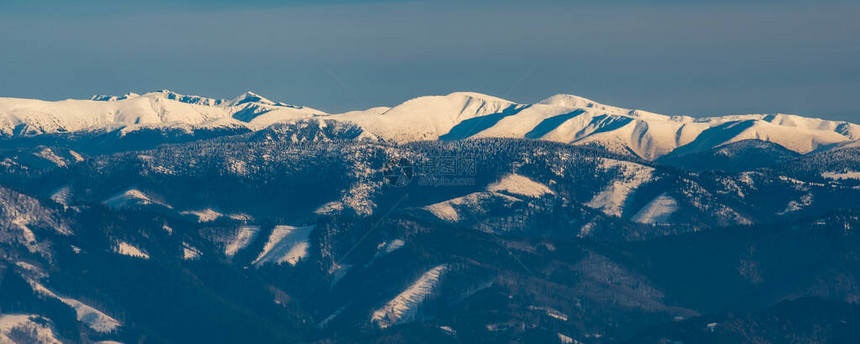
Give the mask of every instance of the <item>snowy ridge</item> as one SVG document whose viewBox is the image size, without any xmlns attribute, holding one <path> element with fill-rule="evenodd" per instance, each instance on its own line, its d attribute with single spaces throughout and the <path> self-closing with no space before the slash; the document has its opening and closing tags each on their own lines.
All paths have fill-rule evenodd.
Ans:
<svg viewBox="0 0 860 344">
<path fill-rule="evenodd" d="M 498 182 L 489 185 L 487 190 L 493 192 L 506 192 L 517 195 L 537 198 L 547 194 L 554 194 L 554 192 L 544 185 L 528 178 L 517 174 L 508 174 Z"/>
<path fill-rule="evenodd" d="M 103 204 L 111 208 L 118 209 L 122 209 L 137 206 L 142 206 L 156 204 L 171 208 L 170 206 L 162 202 L 153 199 L 144 192 L 137 189 L 131 188 L 121 193 L 111 197 L 102 202 Z"/>
<path fill-rule="evenodd" d="M 849 180 L 853 179 L 856 180 L 860 180 L 860 172 L 855 171 L 835 172 L 829 171 L 820 173 L 823 178 L 837 180 Z"/>
<path fill-rule="evenodd" d="M 406 243 L 403 239 L 396 239 L 389 242 L 383 242 L 378 245 L 377 250 L 375 257 L 383 256 L 404 247 Z"/>
<path fill-rule="evenodd" d="M 443 264 L 435 267 L 426 272 L 416 281 L 381 308 L 373 313 L 372 318 L 372 322 L 376 323 L 380 328 L 386 328 L 390 326 L 405 323 L 415 319 L 419 305 L 431 294 L 438 284 L 441 277 L 449 267 Z"/>
<path fill-rule="evenodd" d="M 587 99 L 571 95 L 556 95 L 536 104 L 520 104 L 480 94 L 459 92 L 444 96 L 422 97 L 407 101 L 384 112 L 375 111 L 353 112 L 329 116 L 331 118 L 353 122 L 380 137 L 401 142 L 421 140 L 454 139 L 477 137 L 501 137 L 539 139 L 578 145 L 593 145 L 621 154 L 632 154 L 647 160 L 652 160 L 683 147 L 685 153 L 705 150 L 725 144 L 748 139 L 755 139 L 772 142 L 799 153 L 805 153 L 835 147 L 839 144 L 860 138 L 860 126 L 846 122 L 832 121 L 782 114 L 767 114 L 696 118 L 685 116 L 669 116 L 643 111 L 603 105 Z"/>
<path fill-rule="evenodd" d="M 132 93 L 120 97 L 108 96 L 95 96 L 88 100 L 76 100 L 48 101 L 14 98 L 0 98 L 0 136 L 34 135 L 46 133 L 66 132 L 103 129 L 115 129 L 128 126 L 182 124 L 196 126 L 204 126 L 208 123 L 221 121 L 222 124 L 245 125 L 256 128 L 263 128 L 275 122 L 326 114 L 321 111 L 309 108 L 273 102 L 251 92 L 246 93 L 232 100 L 225 100 L 183 95 L 166 90 L 139 95 Z"/>
<path fill-rule="evenodd" d="M 15 343 L 10 336 L 13 330 L 21 330 L 26 333 L 32 334 L 31 339 L 38 343 L 53 344 L 60 344 L 62 343 L 54 332 L 53 327 L 43 318 L 37 315 L 27 314 L 4 314 L 0 316 L 0 343 Z"/>
<path fill-rule="evenodd" d="M 202 223 L 215 221 L 216 220 L 224 215 L 210 208 L 204 208 L 206 209 L 183 211 L 179 214 L 186 215 L 192 215 L 196 217 L 198 222 Z"/>
<path fill-rule="evenodd" d="M 203 208 L 205 209 L 193 210 L 189 210 L 180 212 L 181 215 L 188 215 L 196 217 L 198 222 L 203 223 L 215 221 L 221 218 L 226 217 L 238 221 L 245 221 L 250 220 L 250 217 L 244 214 L 239 213 L 231 214 L 224 214 L 210 208 Z"/>
<path fill-rule="evenodd" d="M 450 222 L 458 222 L 462 220 L 460 212 L 463 210 L 475 210 L 481 207 L 483 203 L 496 199 L 503 201 L 507 204 L 511 204 L 517 202 L 522 202 L 522 200 L 499 192 L 476 192 L 464 196 L 425 206 L 422 208 L 442 220 Z"/>
<path fill-rule="evenodd" d="M 563 321 L 568 321 L 568 315 L 557 310 L 548 307 L 540 306 L 529 306 L 529 310 L 541 311 L 550 317 Z"/>
<path fill-rule="evenodd" d="M 506 100 L 476 93 L 458 92 L 443 96 L 428 96 L 412 99 L 385 111 L 381 113 L 376 109 L 334 115 L 330 118 L 353 122 L 378 136 L 398 141 L 434 140 L 452 131 L 455 126 L 470 119 L 501 113 L 512 106 L 523 107 Z"/>
<path fill-rule="evenodd" d="M 64 303 L 75 310 L 78 320 L 97 332 L 104 333 L 109 333 L 114 331 L 120 326 L 120 322 L 98 310 L 75 299 L 60 296 L 56 294 L 42 285 L 34 281 L 29 281 L 34 291 L 43 296 L 57 299 Z"/>
<path fill-rule="evenodd" d="M 652 224 L 669 223 L 669 220 L 672 214 L 676 212 L 679 208 L 677 201 L 664 193 L 654 199 L 647 204 L 634 215 L 632 219 L 634 222 Z"/>
<path fill-rule="evenodd" d="M 187 243 L 183 242 L 183 259 L 186 260 L 195 260 L 199 258 L 202 254 L 198 249 L 192 246 Z"/>
<path fill-rule="evenodd" d="M 497 182 L 488 185 L 485 192 L 477 192 L 426 206 L 422 208 L 441 220 L 449 222 L 458 222 L 462 220 L 460 211 L 477 210 L 485 203 L 496 199 L 508 204 L 522 202 L 522 199 L 510 195 L 538 198 L 547 195 L 554 195 L 555 193 L 545 185 L 534 181 L 524 176 L 516 174 L 508 174 L 503 177 Z"/>
<path fill-rule="evenodd" d="M 231 258 L 242 249 L 248 246 L 256 237 L 260 229 L 259 226 L 240 226 L 235 234 L 231 237 L 228 240 L 225 244 L 224 252 L 227 257 Z"/>
<path fill-rule="evenodd" d="M 0 98 L 0 136 L 24 136 L 51 133 L 124 128 L 123 132 L 144 128 L 170 127 L 191 129 L 196 128 L 237 127 L 261 130 L 275 123 L 292 122 L 313 117 L 354 123 L 375 137 L 400 142 L 424 140 L 452 140 L 481 137 L 497 137 L 539 139 L 578 145 L 598 146 L 616 153 L 634 155 L 647 160 L 653 160 L 670 153 L 684 154 L 707 150 L 729 143 L 751 139 L 771 142 L 802 154 L 821 150 L 855 146 L 860 138 L 860 126 L 842 121 L 831 121 L 785 114 L 760 114 L 714 117 L 667 116 L 646 111 L 605 105 L 578 96 L 562 94 L 553 96 L 534 104 L 522 104 L 474 92 L 457 92 L 442 96 L 425 96 L 409 100 L 392 107 L 380 107 L 331 115 L 315 109 L 272 101 L 249 91 L 231 100 L 183 95 L 164 90 L 140 95 L 132 93 L 122 96 L 95 96 L 89 100 L 48 101 L 14 98 Z"/>
<path fill-rule="evenodd" d="M 69 235 L 73 234 L 71 230 L 56 211 L 42 206 L 40 202 L 34 198 L 0 186 L 0 244 L 13 245 L 22 245 L 31 253 L 38 253 L 44 257 L 50 257 L 52 253 L 49 244 L 39 241 L 37 235 L 39 229 L 52 230 L 62 235 Z"/>
</svg>

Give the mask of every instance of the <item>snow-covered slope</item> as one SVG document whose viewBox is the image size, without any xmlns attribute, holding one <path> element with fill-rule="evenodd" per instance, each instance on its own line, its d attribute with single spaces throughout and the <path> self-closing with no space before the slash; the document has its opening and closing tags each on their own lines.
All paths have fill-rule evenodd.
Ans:
<svg viewBox="0 0 860 344">
<path fill-rule="evenodd" d="M 42 205 L 37 199 L 0 186 L 0 245 L 8 245 L 12 246 L 19 245 L 24 246 L 31 253 L 38 253 L 45 257 L 50 257 L 51 251 L 48 244 L 40 241 L 39 231 L 54 231 L 62 235 L 72 235 L 73 233 L 69 226 L 57 211 Z"/>
<path fill-rule="evenodd" d="M 122 193 L 113 196 L 102 202 L 107 206 L 116 209 L 120 209 L 138 206 L 142 206 L 154 204 L 162 205 L 169 208 L 171 206 L 152 199 L 145 193 L 137 189 L 131 188 Z"/>
<path fill-rule="evenodd" d="M 149 255 L 143 250 L 129 243 L 123 241 L 119 241 L 114 248 L 114 252 L 123 255 L 136 258 L 145 259 L 149 259 Z"/>
<path fill-rule="evenodd" d="M 225 243 L 224 250 L 226 256 L 231 258 L 242 249 L 248 246 L 256 237 L 260 229 L 259 226 L 240 226 L 233 235 L 229 237 Z"/>
<path fill-rule="evenodd" d="M 632 220 L 639 223 L 655 224 L 662 223 L 669 223 L 669 220 L 672 214 L 677 211 L 679 207 L 677 201 L 664 193 L 659 196 L 647 204 L 633 216 Z"/>
<path fill-rule="evenodd" d="M 78 320 L 97 332 L 104 333 L 109 333 L 114 331 L 121 326 L 120 322 L 104 313 L 94 308 L 75 299 L 58 295 L 44 286 L 34 281 L 30 281 L 31 286 L 35 292 L 44 297 L 56 299 L 70 307 L 75 311 Z"/>
<path fill-rule="evenodd" d="M 487 208 L 497 205 L 508 205 L 522 201 L 517 198 L 498 192 L 486 191 L 488 192 L 478 192 L 422 207 L 427 211 L 434 216 L 445 221 L 455 223 L 464 220 L 463 215 L 474 212 L 482 212 Z"/>
<path fill-rule="evenodd" d="M 646 182 L 653 179 L 654 168 L 626 161 L 610 159 L 601 159 L 602 168 L 607 171 L 617 170 L 618 177 L 614 178 L 612 182 L 585 204 L 590 207 L 598 209 L 608 215 L 617 216 L 621 216 L 629 195 L 641 185 Z"/>
<path fill-rule="evenodd" d="M 378 108 L 335 115 L 330 118 L 354 122 L 367 130 L 379 136 L 398 141 L 433 140 L 450 135 L 454 138 L 464 138 L 472 136 L 486 123 L 481 123 L 476 119 L 480 118 L 486 121 L 490 121 L 497 117 L 510 114 L 526 106 L 516 104 L 510 101 L 477 93 L 460 92 L 442 96 L 428 96 L 412 99 L 383 112 Z M 458 130 L 454 130 L 461 124 Z"/>
</svg>

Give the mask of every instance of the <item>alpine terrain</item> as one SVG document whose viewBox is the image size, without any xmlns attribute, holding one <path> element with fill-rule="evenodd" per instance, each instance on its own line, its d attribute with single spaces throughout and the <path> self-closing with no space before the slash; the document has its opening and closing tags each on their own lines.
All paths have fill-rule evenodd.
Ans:
<svg viewBox="0 0 860 344">
<path fill-rule="evenodd" d="M 808 343 L 856 343 L 860 335 L 860 125 L 785 114 L 757 114 L 715 117 L 672 116 L 606 105 L 573 95 L 556 95 L 534 104 L 522 104 L 478 93 L 465 92 L 415 98 L 400 104 L 335 114 L 270 100 L 251 91 L 229 100 L 185 95 L 167 91 L 56 101 L 0 97 L 0 343 Z"/>
</svg>

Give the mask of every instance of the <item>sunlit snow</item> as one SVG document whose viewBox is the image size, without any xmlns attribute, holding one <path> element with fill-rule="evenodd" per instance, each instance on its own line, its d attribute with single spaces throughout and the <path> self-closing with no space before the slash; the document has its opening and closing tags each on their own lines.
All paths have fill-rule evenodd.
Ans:
<svg viewBox="0 0 860 344">
<path fill-rule="evenodd" d="M 256 267 L 268 263 L 280 264 L 286 262 L 291 265 L 295 265 L 300 260 L 304 258 L 308 255 L 309 242 L 308 237 L 313 230 L 315 226 L 297 227 L 282 225 L 275 227 L 263 249 L 253 263 Z"/>
<path fill-rule="evenodd" d="M 653 224 L 662 223 L 668 223 L 672 214 L 676 212 L 679 208 L 677 201 L 664 193 L 657 197 L 646 205 L 633 216 L 632 220 L 639 223 Z"/>
<path fill-rule="evenodd" d="M 256 237 L 260 229 L 259 226 L 240 226 L 234 236 L 226 243 L 224 251 L 226 256 L 232 258 L 237 252 L 250 244 Z"/>
<path fill-rule="evenodd" d="M 149 255 L 141 249 L 128 243 L 123 241 L 119 241 L 115 247 L 114 252 L 124 255 L 137 258 L 145 259 L 149 259 Z"/>
</svg>

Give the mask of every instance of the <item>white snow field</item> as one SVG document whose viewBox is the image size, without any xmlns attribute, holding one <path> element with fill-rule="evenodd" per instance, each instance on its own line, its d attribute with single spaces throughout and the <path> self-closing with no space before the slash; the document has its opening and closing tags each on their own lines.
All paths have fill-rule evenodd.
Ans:
<svg viewBox="0 0 860 344">
<path fill-rule="evenodd" d="M 305 258 L 308 254 L 309 243 L 308 238 L 315 226 L 296 227 L 284 225 L 279 225 L 274 228 L 269 238 L 262 251 L 254 261 L 253 264 L 258 267 L 267 263 L 281 264 L 285 262 L 291 265 L 297 264 L 301 259 Z"/>
<path fill-rule="evenodd" d="M 631 192 L 632 192 L 642 184 L 653 179 L 654 168 L 631 162 L 611 159 L 601 159 L 602 168 L 605 170 L 617 170 L 620 175 L 619 178 L 613 178 L 613 181 L 584 205 L 600 210 L 608 215 L 617 216 L 621 216 L 626 202 Z"/>
<path fill-rule="evenodd" d="M 16 343 L 10 336 L 13 330 L 17 329 L 34 335 L 32 339 L 39 343 L 52 344 L 59 344 L 63 343 L 58 338 L 50 324 L 44 323 L 38 315 L 26 314 L 0 314 L 0 343 L 4 344 L 8 343 L 12 344 Z"/>
<path fill-rule="evenodd" d="M 133 245 L 123 241 L 119 241 L 114 248 L 114 252 L 119 254 L 128 256 L 136 258 L 145 259 L 143 260 L 149 259 L 149 255 L 143 250 Z"/>
<path fill-rule="evenodd" d="M 47 133 L 122 129 L 121 134 L 142 128 L 165 127 L 191 129 L 199 128 L 232 127 L 260 130 L 274 123 L 294 121 L 311 118 L 322 118 L 350 122 L 358 125 L 375 137 L 401 142 L 423 140 L 498 137 L 539 139 L 578 145 L 596 145 L 621 154 L 631 154 L 651 161 L 678 149 L 686 153 L 705 150 L 736 141 L 755 139 L 772 142 L 799 153 L 856 145 L 860 137 L 860 126 L 842 121 L 832 121 L 785 114 L 758 114 L 712 117 L 668 116 L 641 110 L 604 105 L 578 96 L 562 94 L 553 96 L 535 104 L 522 104 L 474 92 L 457 92 L 442 96 L 426 96 L 408 100 L 392 107 L 379 107 L 330 115 L 315 109 L 272 101 L 250 92 L 230 100 L 183 95 L 164 90 L 140 95 L 132 93 L 124 96 L 96 96 L 89 100 L 46 101 L 16 98 L 0 98 L 0 136 L 23 136 Z"/>
<path fill-rule="evenodd" d="M 656 224 L 669 223 L 670 216 L 678 210 L 679 206 L 676 200 L 664 193 L 654 199 L 647 204 L 633 216 L 632 220 L 639 223 L 652 224 Z"/>
</svg>

